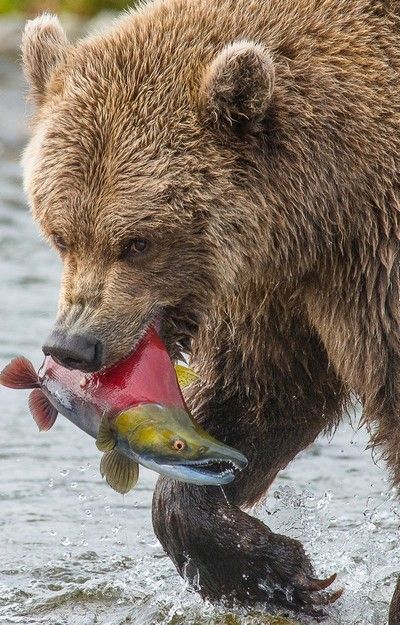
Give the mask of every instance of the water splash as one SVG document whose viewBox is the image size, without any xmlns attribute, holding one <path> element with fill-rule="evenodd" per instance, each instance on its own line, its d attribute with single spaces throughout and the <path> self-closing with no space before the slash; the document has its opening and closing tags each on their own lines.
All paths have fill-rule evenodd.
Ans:
<svg viewBox="0 0 400 625">
<path fill-rule="evenodd" d="M 320 497 L 311 491 L 300 491 L 292 486 L 286 485 L 278 488 L 266 505 L 255 510 L 256 515 L 275 531 L 289 535 L 302 541 L 314 564 L 319 577 L 327 577 L 334 572 L 338 573 L 337 587 L 344 587 L 344 595 L 331 609 L 326 625 L 381 625 L 386 622 L 388 606 L 400 566 L 400 551 L 398 547 L 399 532 L 398 527 L 398 503 L 395 497 L 395 492 L 382 493 L 380 497 L 368 499 L 357 524 L 354 518 L 350 520 L 346 513 L 336 514 L 337 501 L 331 492 L 324 492 Z"/>
</svg>

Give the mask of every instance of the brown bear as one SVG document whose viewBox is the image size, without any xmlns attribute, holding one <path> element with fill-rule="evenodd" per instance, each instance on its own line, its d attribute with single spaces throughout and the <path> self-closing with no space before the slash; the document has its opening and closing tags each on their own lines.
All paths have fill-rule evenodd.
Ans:
<svg viewBox="0 0 400 625">
<path fill-rule="evenodd" d="M 180 573 L 197 582 L 202 596 L 249 604 L 259 601 L 317 615 L 339 594 L 322 592 L 332 580 L 317 580 L 308 558 L 299 542 L 271 532 L 266 525 L 242 511 L 263 496 L 278 472 L 322 432 L 336 427 L 353 393 L 360 398 L 373 445 L 384 455 L 396 485 L 400 478 L 400 1 L 382 0 L 155 0 L 122 17 L 109 31 L 70 45 L 56 18 L 45 15 L 27 24 L 23 42 L 24 65 L 34 106 L 32 138 L 24 156 L 25 180 L 35 220 L 62 258 L 64 269 L 58 319 L 44 349 L 64 365 L 92 372 L 113 363 L 132 350 L 148 324 L 161 318 L 162 333 L 172 358 L 189 352 L 201 379 L 191 387 L 189 401 L 194 414 L 212 434 L 245 452 L 250 464 L 224 493 L 217 487 L 200 487 L 160 478 L 154 494 L 153 521 L 156 534 Z M 389 625 L 400 624 L 399 600 L 393 600 Z"/>
</svg>

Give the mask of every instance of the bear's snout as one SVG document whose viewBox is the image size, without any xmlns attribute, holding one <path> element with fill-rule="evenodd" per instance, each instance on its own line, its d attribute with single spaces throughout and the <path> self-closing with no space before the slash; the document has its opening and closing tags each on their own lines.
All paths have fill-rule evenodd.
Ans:
<svg viewBox="0 0 400 625">
<path fill-rule="evenodd" d="M 49 355 L 57 362 L 63 366 L 70 369 L 78 369 L 87 372 L 91 372 L 99 370 L 103 365 L 102 361 L 103 347 L 101 342 L 93 336 L 72 334 L 56 328 L 49 336 L 42 348 L 45 355 Z"/>
</svg>

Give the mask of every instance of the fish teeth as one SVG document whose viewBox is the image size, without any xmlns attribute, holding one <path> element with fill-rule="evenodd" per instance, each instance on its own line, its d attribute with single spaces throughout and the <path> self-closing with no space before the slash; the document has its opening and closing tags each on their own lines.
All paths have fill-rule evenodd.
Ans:
<svg viewBox="0 0 400 625">
<path fill-rule="evenodd" d="M 224 460 L 212 460 L 198 461 L 194 461 L 192 465 L 201 469 L 202 467 L 207 468 L 213 464 L 223 463 L 229 465 L 229 468 L 224 469 L 218 472 L 218 476 L 223 476 L 230 475 L 236 468 L 236 466 L 231 460 L 228 459 Z"/>
</svg>

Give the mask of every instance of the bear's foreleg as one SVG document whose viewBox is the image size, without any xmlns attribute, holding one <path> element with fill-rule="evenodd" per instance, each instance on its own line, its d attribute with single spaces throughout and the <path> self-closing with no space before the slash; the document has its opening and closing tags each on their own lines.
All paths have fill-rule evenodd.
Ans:
<svg viewBox="0 0 400 625">
<path fill-rule="evenodd" d="M 248 457 L 249 465 L 229 487 L 200 487 L 159 478 L 153 500 L 153 524 L 157 536 L 182 576 L 189 580 L 203 596 L 213 600 L 224 599 L 250 605 L 256 602 L 282 606 L 317 616 L 322 615 L 321 605 L 335 600 L 339 593 L 328 594 L 322 592 L 334 579 L 317 580 L 309 559 L 298 541 L 273 533 L 265 524 L 242 511 L 240 507 L 252 505 L 264 494 L 278 472 L 301 450 L 313 442 L 320 431 L 336 422 L 341 411 L 343 396 L 341 387 L 328 365 L 318 340 L 297 321 L 284 323 L 286 332 L 276 326 L 283 320 L 283 316 L 270 313 L 270 325 L 266 330 L 259 364 L 254 363 L 254 383 L 247 380 L 249 361 L 244 368 L 238 356 L 236 362 L 231 341 L 221 333 L 213 340 L 219 350 L 214 357 L 214 373 L 205 368 L 198 388 L 193 388 L 191 405 L 195 415 L 213 435 L 241 450 Z M 254 330 L 250 338 L 252 343 L 263 340 Z M 205 361 L 207 355 L 205 350 L 198 358 Z M 203 336 L 200 345 L 207 344 Z"/>
</svg>

